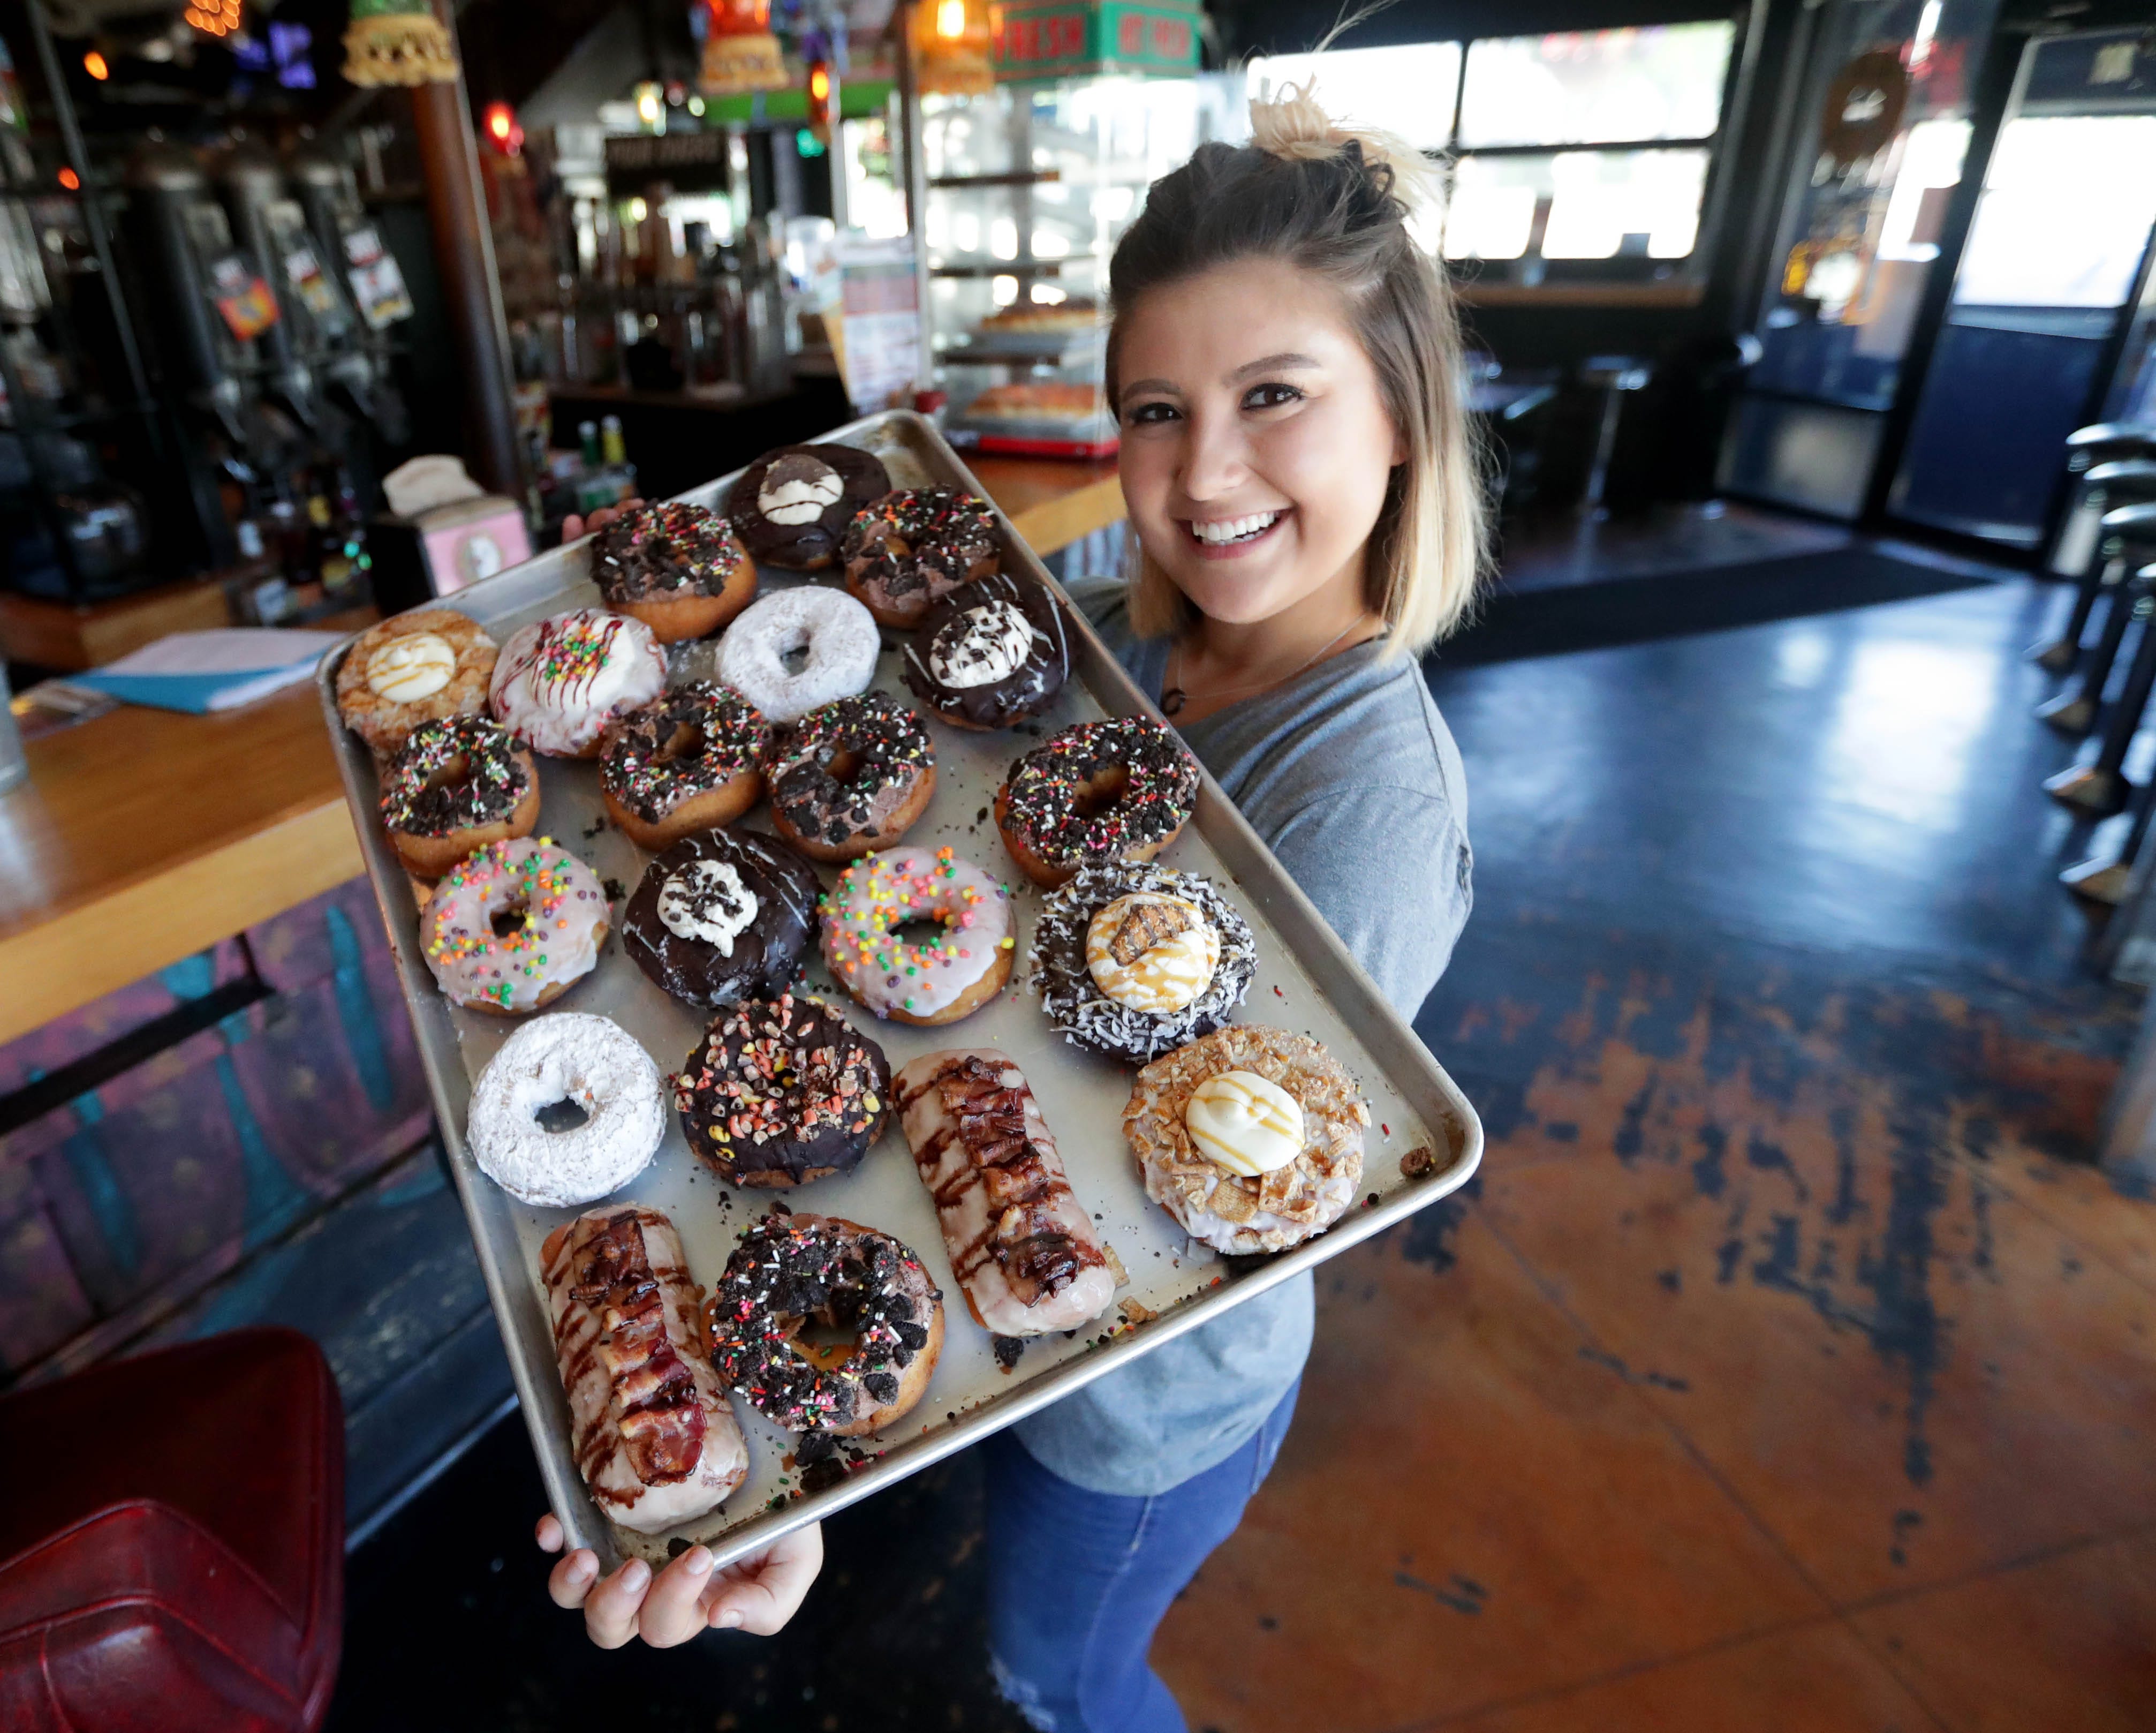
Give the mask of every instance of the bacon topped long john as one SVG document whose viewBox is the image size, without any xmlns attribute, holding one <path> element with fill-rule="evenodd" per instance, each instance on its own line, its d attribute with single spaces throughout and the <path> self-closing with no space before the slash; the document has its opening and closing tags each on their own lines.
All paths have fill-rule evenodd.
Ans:
<svg viewBox="0 0 2156 1733">
<path fill-rule="evenodd" d="M 896 1078 L 904 1128 L 924 1184 L 932 1196 L 958 1283 L 978 1322 L 1000 1336 L 1021 1337 L 1075 1328 L 1104 1311 L 1112 1300 L 1119 1271 L 1070 1185 L 1055 1144 L 1022 1072 L 1004 1053 L 993 1050 L 948 1050 L 924 1056 L 904 1067 Z"/>
<path fill-rule="evenodd" d="M 704 1514 L 719 1504 L 746 1477 L 748 1459 L 742 1436 L 707 1358 L 699 1322 L 700 1292 L 690 1280 L 679 1236 L 663 1212 L 625 1203 L 590 1211 L 551 1233 L 542 1248 L 542 1266 L 578 1466 L 601 1510 L 616 1525 L 643 1533 L 656 1533 Z"/>
</svg>

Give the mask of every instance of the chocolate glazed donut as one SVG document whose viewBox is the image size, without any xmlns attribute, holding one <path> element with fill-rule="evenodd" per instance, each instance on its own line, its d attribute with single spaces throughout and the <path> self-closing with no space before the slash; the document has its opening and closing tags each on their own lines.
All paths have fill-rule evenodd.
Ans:
<svg viewBox="0 0 2156 1733">
<path fill-rule="evenodd" d="M 904 654 L 904 676 L 910 689 L 944 722 L 958 728 L 984 732 L 1008 728 L 1049 707 L 1070 671 L 1069 645 L 1060 609 L 1049 592 L 1035 580 L 1000 572 L 953 591 L 930 607 Z"/>
<path fill-rule="evenodd" d="M 890 1071 L 884 1052 L 819 999 L 783 993 L 773 1000 L 748 1000 L 715 1017 L 675 1078 L 675 1099 L 691 1151 L 729 1185 L 787 1189 L 855 1168 L 880 1134 L 891 1115 Z"/>
<path fill-rule="evenodd" d="M 803 863 L 755 832 L 712 831 L 685 837 L 652 861 L 629 899 L 623 920 L 623 949 L 661 990 L 685 1002 L 716 1007 L 778 992 L 792 979 L 812 928 L 819 888 L 814 873 Z"/>
<path fill-rule="evenodd" d="M 890 477 L 879 460 L 869 453 L 850 446 L 824 444 L 780 447 L 765 454 L 751 465 L 727 494 L 726 510 L 742 544 L 754 558 L 799 571 L 828 568 L 837 556 L 845 529 L 861 509 L 891 489 Z"/>
</svg>

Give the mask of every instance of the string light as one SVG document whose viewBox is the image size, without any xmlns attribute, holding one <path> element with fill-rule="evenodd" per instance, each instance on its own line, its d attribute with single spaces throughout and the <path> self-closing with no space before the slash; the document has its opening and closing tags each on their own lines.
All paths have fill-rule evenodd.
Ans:
<svg viewBox="0 0 2156 1733">
<path fill-rule="evenodd" d="M 81 183 L 79 176 L 72 167 L 63 167 L 58 172 L 58 180 L 63 188 L 71 192 L 79 190 Z"/>
<path fill-rule="evenodd" d="M 240 25 L 241 0 L 196 0 L 196 3 L 188 5 L 182 15 L 187 23 L 213 38 L 222 38 L 237 30 Z"/>
<path fill-rule="evenodd" d="M 85 54 L 83 60 L 84 69 L 91 79 L 101 82 L 110 78 L 110 68 L 105 58 L 99 51 L 92 50 Z"/>
</svg>

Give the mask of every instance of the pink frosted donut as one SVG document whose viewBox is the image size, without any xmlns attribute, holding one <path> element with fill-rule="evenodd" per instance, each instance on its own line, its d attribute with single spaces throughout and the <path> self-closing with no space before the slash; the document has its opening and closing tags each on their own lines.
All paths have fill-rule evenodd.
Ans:
<svg viewBox="0 0 2156 1733">
<path fill-rule="evenodd" d="M 496 661 L 490 690 L 490 705 L 495 719 L 518 738 L 540 753 L 561 757 L 593 757 L 604 729 L 616 717 L 655 699 L 665 686 L 668 661 L 649 629 L 637 619 L 587 608 L 554 615 L 521 628 L 510 638 Z"/>
<path fill-rule="evenodd" d="M 497 1015 L 518 1016 L 545 1006 L 593 968 L 610 919 L 610 907 L 600 882 L 585 865 L 544 837 L 497 841 L 475 851 L 443 878 L 420 918 L 420 941 L 430 968 L 446 996 L 459 1005 Z"/>
<path fill-rule="evenodd" d="M 856 1000 L 880 1018 L 929 1026 L 957 1021 L 993 998 L 1009 979 L 1014 942 L 1011 897 L 1006 887 L 947 848 L 898 847 L 857 860 L 840 875 L 836 889 L 823 899 L 823 954 L 834 977 Z M 904 944 L 896 930 L 907 923 L 936 919 L 943 929 L 927 944 Z"/>
</svg>

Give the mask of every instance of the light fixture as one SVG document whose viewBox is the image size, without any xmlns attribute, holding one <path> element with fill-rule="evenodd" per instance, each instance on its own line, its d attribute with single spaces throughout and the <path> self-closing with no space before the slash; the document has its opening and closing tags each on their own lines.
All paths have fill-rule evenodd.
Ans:
<svg viewBox="0 0 2156 1733">
<path fill-rule="evenodd" d="M 630 220 L 640 224 L 646 220 L 649 215 L 649 207 L 646 200 L 639 196 L 632 198 L 628 203 L 628 212 Z"/>
<path fill-rule="evenodd" d="M 64 188 L 71 192 L 80 190 L 81 183 L 80 177 L 71 167 L 63 167 L 59 170 L 57 177 L 59 184 Z"/>
<path fill-rule="evenodd" d="M 506 102 L 498 100 L 487 105 L 484 113 L 484 128 L 488 137 L 496 150 L 505 156 L 515 157 L 520 154 L 525 135 L 511 105 Z"/>
<path fill-rule="evenodd" d="M 656 82 L 648 81 L 638 84 L 634 91 L 634 108 L 639 121 L 646 128 L 654 132 L 663 131 L 664 106 L 661 88 Z"/>
<path fill-rule="evenodd" d="M 993 60 L 993 28 L 988 0 L 916 0 L 911 46 L 916 60 L 918 88 L 923 94 L 984 95 L 995 87 Z"/>
<path fill-rule="evenodd" d="M 706 16 L 703 51 L 698 78 L 698 88 L 707 95 L 729 95 L 783 89 L 788 82 L 778 38 L 771 30 L 769 0 L 701 0 Z"/>
<path fill-rule="evenodd" d="M 102 82 L 107 80 L 110 76 L 109 63 L 102 54 L 94 49 L 84 54 L 82 64 L 85 71 L 92 80 Z"/>
<path fill-rule="evenodd" d="M 239 30 L 241 22 L 240 0 L 194 0 L 182 14 L 187 24 L 213 38 L 220 39 Z"/>
<path fill-rule="evenodd" d="M 700 118 L 705 115 L 706 105 L 704 97 L 701 95 L 692 95 L 687 99 L 686 108 L 691 116 Z"/>
</svg>

